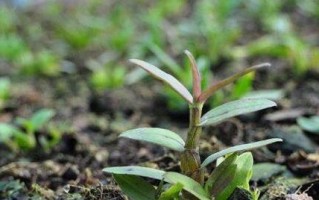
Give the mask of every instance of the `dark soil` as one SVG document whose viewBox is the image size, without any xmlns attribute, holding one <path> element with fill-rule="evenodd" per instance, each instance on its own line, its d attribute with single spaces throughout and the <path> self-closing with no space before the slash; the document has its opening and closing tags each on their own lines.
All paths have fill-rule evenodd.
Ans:
<svg viewBox="0 0 319 200">
<path fill-rule="evenodd" d="M 2 181 L 17 180 L 24 184 L 29 191 L 33 191 L 33 195 L 44 196 L 49 199 L 53 197 L 70 198 L 75 195 L 80 195 L 86 199 L 124 199 L 119 189 L 114 183 L 110 175 L 101 173 L 104 167 L 140 164 L 171 170 L 179 171 L 176 155 L 157 146 L 146 144 L 125 139 L 116 139 L 119 133 L 130 128 L 148 126 L 166 126 L 184 135 L 187 127 L 187 119 L 167 116 L 169 112 L 162 101 L 162 97 L 158 93 L 158 86 L 147 87 L 149 83 L 135 85 L 112 91 L 107 91 L 102 94 L 97 94 L 90 91 L 81 80 L 81 76 L 77 78 L 66 76 L 59 80 L 35 80 L 28 89 L 24 87 L 25 93 L 16 92 L 15 101 L 0 117 L 5 120 L 9 120 L 17 115 L 30 113 L 31 107 L 51 106 L 57 109 L 58 116 L 54 120 L 58 122 L 64 121 L 71 124 L 72 129 L 64 134 L 59 144 L 50 152 L 46 152 L 39 146 L 36 150 L 16 155 L 2 145 L 0 176 Z M 288 95 L 278 102 L 278 108 L 227 121 L 217 127 L 205 129 L 201 146 L 203 158 L 213 152 L 225 147 L 275 136 L 288 137 L 297 117 L 304 115 L 313 115 L 319 112 L 319 80 L 309 75 L 302 80 L 302 84 L 285 85 L 281 88 L 289 88 Z M 258 150 L 254 151 L 255 162 L 272 162 L 287 166 L 288 172 L 297 177 L 307 177 L 303 187 L 309 186 L 307 194 L 317 196 L 318 181 L 316 181 L 319 177 L 318 160 L 310 159 L 310 155 L 317 156 L 314 152 L 318 147 L 318 143 L 313 143 L 313 148 L 301 144 L 297 146 L 287 143 L 271 146 L 268 151 Z M 306 110 L 293 117 L 283 116 L 279 121 L 268 116 L 274 113 L 285 112 L 296 108 Z M 21 190 L 15 191 L 18 198 L 26 198 L 28 192 Z M 318 137 L 300 132 L 303 136 L 318 142 Z M 187 116 L 186 112 L 179 116 Z M 289 141 L 300 143 L 301 141 Z M 5 194 L 1 194 L 3 199 Z"/>
</svg>

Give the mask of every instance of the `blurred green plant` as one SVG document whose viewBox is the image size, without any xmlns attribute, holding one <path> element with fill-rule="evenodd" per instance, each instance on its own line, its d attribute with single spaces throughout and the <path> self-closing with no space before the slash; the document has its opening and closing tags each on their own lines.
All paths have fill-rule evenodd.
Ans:
<svg viewBox="0 0 319 200">
<path fill-rule="evenodd" d="M 0 77 L 0 112 L 5 105 L 9 99 L 11 95 L 11 83 L 9 79 L 9 78 L 4 77 Z"/>
<path fill-rule="evenodd" d="M 213 96 L 209 102 L 210 106 L 213 107 L 219 106 L 227 101 L 229 101 L 241 98 L 245 96 L 245 95 L 249 93 L 253 90 L 254 72 L 251 73 L 246 75 L 240 78 L 234 82 L 232 88 L 222 91 L 217 91 L 215 95 Z"/>
<path fill-rule="evenodd" d="M 6 33 L 11 31 L 15 31 L 17 21 L 17 17 L 14 10 L 10 9 L 7 7 L 2 5 L 0 8 L 0 34 L 2 33 Z"/>
<path fill-rule="evenodd" d="M 302 75 L 310 69 L 316 68 L 319 61 L 319 49 L 314 37 L 304 37 L 297 33 L 290 16 L 290 12 L 282 11 L 289 8 L 291 10 L 296 9 L 309 17 L 316 17 L 315 11 L 319 6 L 311 0 L 306 2 L 287 1 L 269 1 L 265 0 L 257 1 L 250 0 L 246 1 L 228 0 L 221 1 L 215 0 L 203 0 L 194 2 L 190 5 L 186 0 L 170 1 L 167 0 L 149 3 L 143 2 L 138 6 L 130 2 L 120 2 L 114 7 L 112 2 L 88 1 L 81 6 L 77 3 L 71 5 L 58 2 L 48 2 L 40 6 L 33 15 L 28 15 L 23 9 L 19 12 L 3 5 L 0 9 L 0 57 L 16 68 L 22 69 L 23 73 L 31 75 L 57 75 L 61 64 L 64 60 L 75 62 L 80 55 L 82 60 L 105 51 L 118 54 L 118 59 L 128 55 L 136 57 L 149 57 L 150 44 L 173 55 L 182 50 L 186 45 L 194 51 L 195 55 L 208 55 L 202 58 L 212 70 L 216 67 L 240 58 L 244 59 L 251 57 L 268 56 L 287 60 L 292 67 L 296 76 Z M 214 97 L 213 105 L 219 105 L 222 98 L 227 96 L 231 99 L 241 95 L 239 91 L 245 88 L 241 84 L 249 85 L 247 77 L 236 83 L 234 94 L 226 95 L 222 93 Z M 180 76 L 186 77 L 190 74 L 180 67 L 185 74 Z M 251 27 L 246 24 L 251 24 L 250 19 L 257 24 Z M 31 23 L 36 19 L 36 25 Z M 254 39 L 257 33 L 259 39 Z"/>
<path fill-rule="evenodd" d="M 125 81 L 125 77 L 126 71 L 124 67 L 119 65 L 118 66 L 114 65 L 115 66 L 108 65 L 101 69 L 95 70 L 92 73 L 90 78 L 90 82 L 93 88 L 97 91 L 103 91 L 107 89 L 114 89 L 123 86 Z"/>
<path fill-rule="evenodd" d="M 151 8 L 143 12 L 143 16 L 139 16 L 147 30 L 140 41 L 139 42 L 140 44 L 145 43 L 149 44 L 150 43 L 151 43 L 161 48 L 165 47 L 165 34 L 162 33 L 165 32 L 165 26 L 169 20 L 170 16 L 176 16 L 182 9 L 185 5 L 186 0 L 178 0 L 174 1 L 164 0 L 154 3 Z M 147 48 L 147 45 L 144 46 Z M 147 17 L 144 16 L 146 15 Z"/>
<path fill-rule="evenodd" d="M 288 60 L 292 67 L 292 72 L 297 76 L 301 76 L 305 74 L 309 69 L 318 68 L 316 63 L 319 61 L 319 49 L 307 43 L 298 37 L 290 33 L 283 35 L 268 35 L 253 42 L 242 48 L 236 48 L 233 52 L 241 57 L 246 57 L 264 55 L 280 58 L 284 58 Z"/>
<path fill-rule="evenodd" d="M 233 48 L 232 54 L 237 58 L 263 56 L 268 56 L 276 58 L 286 59 L 291 67 L 292 71 L 296 77 L 304 75 L 309 70 L 314 68 L 318 69 L 319 53 L 319 48 L 315 44 L 314 39 L 308 41 L 297 33 L 290 16 L 282 12 L 285 5 L 284 1 L 270 1 L 262 0 L 262 1 L 246 3 L 252 16 L 255 16 L 267 33 L 262 37 L 249 43 L 248 44 L 238 48 Z M 313 2 L 309 1 L 310 2 L 302 4 L 313 5 Z M 295 2 L 291 2 L 290 6 L 294 6 Z"/>
<path fill-rule="evenodd" d="M 16 64 L 19 68 L 21 74 L 25 75 L 38 76 L 43 75 L 50 76 L 54 76 L 58 75 L 61 71 L 60 61 L 58 57 L 52 52 L 48 50 L 43 50 L 38 52 L 34 53 L 30 51 L 24 53 L 17 59 Z"/>
<path fill-rule="evenodd" d="M 304 117 L 299 117 L 297 120 L 298 125 L 304 130 L 314 134 L 319 134 L 319 116 L 312 116 L 308 118 Z"/>
<path fill-rule="evenodd" d="M 17 35 L 13 33 L 14 34 L 0 34 L 0 59 L 4 59 L 6 61 L 14 61 L 20 56 L 28 50 L 27 46 L 20 36 Z"/>
<path fill-rule="evenodd" d="M 55 114 L 53 110 L 49 109 L 41 109 L 33 114 L 30 118 L 17 118 L 14 124 L 8 123 L 0 123 L 0 142 L 7 144 L 7 146 L 15 151 L 22 150 L 31 150 L 37 147 L 37 138 L 40 145 L 45 151 L 49 151 L 53 147 L 60 141 L 61 137 L 61 133 L 56 129 L 52 125 L 51 129 L 48 123 Z M 48 128 L 48 135 L 41 135 L 37 136 L 37 132 L 41 130 L 44 127 Z"/>
<path fill-rule="evenodd" d="M 21 197 L 21 193 L 26 193 L 25 186 L 25 184 L 24 183 L 17 180 L 11 180 L 7 181 L 0 181 L 0 198 L 3 199 L 10 199 L 19 198 L 20 195 Z"/>
<path fill-rule="evenodd" d="M 109 20 L 107 21 L 104 34 L 105 34 L 105 36 L 104 40 L 99 40 L 101 39 L 96 40 L 99 44 L 101 41 L 105 41 L 105 47 L 113 51 L 114 52 L 127 52 L 131 45 L 133 40 L 135 40 L 137 31 L 136 29 L 136 25 L 134 19 L 129 15 L 133 15 L 133 13 L 127 8 L 122 5 L 123 6 L 118 6 L 114 9 L 111 10 L 108 17 Z"/>
<path fill-rule="evenodd" d="M 77 50 L 83 49 L 87 47 L 95 36 L 97 31 L 97 29 L 85 23 L 87 20 L 84 21 L 80 19 L 75 20 L 73 18 L 71 19 L 62 20 L 64 21 L 60 24 L 56 24 L 56 31 L 57 35 L 73 48 Z"/>
<path fill-rule="evenodd" d="M 120 137 L 157 144 L 180 153 L 180 163 L 181 173 L 173 172 L 166 172 L 161 170 L 138 166 L 110 167 L 102 169 L 104 172 L 111 173 L 124 192 L 134 200 L 153 200 L 176 199 L 180 197 L 183 199 L 194 200 L 198 199 L 205 200 L 213 199 L 220 200 L 228 199 L 235 191 L 243 191 L 247 195 L 245 199 L 258 199 L 259 191 L 250 191 L 249 181 L 252 176 L 253 158 L 250 152 L 239 154 L 239 152 L 246 151 L 273 143 L 282 141 L 281 139 L 275 138 L 252 143 L 234 146 L 210 155 L 201 163 L 199 151 L 199 142 L 203 126 L 216 125 L 232 117 L 276 106 L 275 102 L 265 99 L 245 99 L 230 102 L 217 107 L 209 111 L 202 116 L 202 109 L 205 102 L 217 91 L 221 89 L 243 76 L 259 69 L 270 65 L 266 63 L 248 68 L 236 74 L 214 84 L 202 91 L 201 86 L 202 83 L 199 69 L 193 56 L 189 51 L 185 52 L 191 64 L 192 94 L 188 90 L 184 85 L 171 75 L 148 63 L 137 59 L 129 60 L 156 78 L 165 83 L 189 104 L 190 117 L 189 128 L 185 142 L 179 135 L 167 129 L 155 128 L 139 128 L 126 131 L 120 135 Z M 211 174 L 205 183 L 204 179 L 204 172 L 206 167 L 218 159 L 217 166 Z M 156 189 L 149 183 L 138 176 L 156 179 L 161 181 L 160 185 Z M 164 182 L 167 183 L 164 188 Z"/>
<path fill-rule="evenodd" d="M 236 17 L 233 17 L 241 1 L 231 0 L 222 1 L 214 0 L 203 0 L 195 3 L 193 12 L 191 17 L 179 24 L 178 29 L 183 40 L 180 41 L 183 45 L 193 49 L 195 54 L 200 55 L 206 55 L 209 59 L 210 65 L 214 66 L 216 64 L 222 59 L 230 57 L 231 48 L 241 36 L 241 27 L 238 22 Z"/>
<path fill-rule="evenodd" d="M 319 19 L 319 5 L 317 1 L 315 0 L 311 0 L 307 1 L 296 1 L 297 6 L 301 8 L 301 9 L 305 14 L 311 16 L 309 17 L 314 17 L 318 19 Z"/>
<path fill-rule="evenodd" d="M 116 56 L 114 55 L 102 54 L 99 58 L 93 59 L 88 60 L 86 64 L 87 68 L 91 70 L 91 73 L 89 79 L 91 85 L 94 91 L 99 92 L 106 91 L 104 90 L 110 89 L 114 89 L 122 86 L 125 84 L 125 80 L 126 68 L 119 63 L 116 63 Z"/>
</svg>

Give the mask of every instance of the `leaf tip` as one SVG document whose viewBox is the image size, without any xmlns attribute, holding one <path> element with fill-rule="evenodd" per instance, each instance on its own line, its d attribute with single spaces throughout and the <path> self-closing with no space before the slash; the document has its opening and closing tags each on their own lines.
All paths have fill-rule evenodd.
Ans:
<svg viewBox="0 0 319 200">
<path fill-rule="evenodd" d="M 185 49 L 187 50 L 184 50 L 184 52 L 186 55 L 190 55 L 191 54 L 189 50 Z"/>
<path fill-rule="evenodd" d="M 137 59 L 132 58 L 128 60 L 130 63 L 133 63 L 135 64 L 140 61 Z"/>
<path fill-rule="evenodd" d="M 186 50 L 184 52 L 188 58 L 191 64 L 192 73 L 193 79 L 193 98 L 197 101 L 201 93 L 201 78 L 200 73 L 198 69 L 198 67 L 196 63 L 195 59 L 190 51 Z"/>
<path fill-rule="evenodd" d="M 114 171 L 109 167 L 102 169 L 102 172 L 107 173 L 112 173 Z"/>
<path fill-rule="evenodd" d="M 271 67 L 271 64 L 269 63 L 262 63 L 257 65 L 256 64 L 255 69 L 266 68 Z"/>
<path fill-rule="evenodd" d="M 283 139 L 281 138 L 276 138 L 276 141 L 274 142 L 283 142 Z"/>
<path fill-rule="evenodd" d="M 277 103 L 268 99 L 267 100 L 269 101 L 270 107 L 277 107 L 278 106 Z"/>
</svg>

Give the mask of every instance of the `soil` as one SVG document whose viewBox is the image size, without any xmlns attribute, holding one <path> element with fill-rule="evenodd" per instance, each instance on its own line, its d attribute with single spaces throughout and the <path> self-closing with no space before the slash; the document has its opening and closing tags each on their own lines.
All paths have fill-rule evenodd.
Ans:
<svg viewBox="0 0 319 200">
<path fill-rule="evenodd" d="M 66 76 L 57 80 L 34 80 L 14 92 L 14 102 L 9 105 L 1 115 L 2 119 L 8 120 L 22 114 L 27 116 L 33 108 L 47 106 L 54 107 L 58 114 L 54 119 L 55 123 L 65 122 L 73 127 L 65 132 L 60 142 L 49 152 L 45 152 L 40 145 L 33 151 L 16 154 L 1 144 L 0 177 L 2 181 L 17 180 L 26 187 L 13 192 L 17 199 L 26 199 L 30 194 L 42 196 L 47 198 L 70 199 L 78 195 L 86 199 L 125 199 L 109 174 L 102 174 L 103 167 L 140 164 L 147 165 L 164 169 L 178 171 L 177 155 L 158 146 L 117 138 L 119 133 L 130 128 L 150 126 L 164 126 L 185 134 L 187 127 L 187 113 L 175 113 L 175 117 L 167 116 L 173 112 L 168 110 L 159 91 L 160 87 L 156 82 L 153 87 L 148 87 L 149 83 L 142 83 L 99 94 L 93 92 L 81 81 L 81 77 L 70 77 Z M 307 75 L 301 82 L 304 84 L 294 84 L 292 89 L 289 82 L 281 88 L 289 88 L 291 92 L 278 102 L 277 108 L 230 120 L 215 127 L 205 129 L 201 146 L 203 158 L 212 153 L 227 146 L 239 144 L 278 135 L 280 130 L 288 134 L 292 131 L 288 128 L 294 126 L 296 118 L 302 115 L 313 115 L 319 113 L 319 81 L 313 73 L 312 76 Z M 316 198 L 319 185 L 318 154 L 314 153 L 318 146 L 318 136 L 301 132 L 304 136 L 312 140 L 314 148 L 307 151 L 300 146 L 292 147 L 288 144 L 271 146 L 268 151 L 258 150 L 254 151 L 255 162 L 267 162 L 278 163 L 288 167 L 287 172 L 293 176 L 306 178 L 300 190 L 307 189 L 306 193 Z M 272 113 L 282 112 L 296 108 L 308 111 L 297 114 L 294 118 L 284 117 L 279 120 L 274 120 L 268 116 Z M 317 160 L 309 159 L 310 155 L 316 156 Z M 290 137 L 282 133 L 281 137 Z M 5 198 L 5 194 L 1 194 L 1 198 Z M 46 133 L 39 131 L 38 135 Z M 266 183 L 255 183 L 258 185 Z"/>
</svg>

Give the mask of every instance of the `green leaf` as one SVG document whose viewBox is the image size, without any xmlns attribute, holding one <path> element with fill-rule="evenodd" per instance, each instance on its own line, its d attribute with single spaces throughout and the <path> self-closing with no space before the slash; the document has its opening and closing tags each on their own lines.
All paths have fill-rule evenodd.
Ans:
<svg viewBox="0 0 319 200">
<path fill-rule="evenodd" d="M 177 134 L 171 131 L 166 129 L 156 128 L 139 128 L 137 129 L 129 130 L 122 133 L 119 137 L 123 137 L 128 138 L 135 140 L 144 141 L 160 145 L 168 148 L 174 150 L 181 152 L 184 151 L 184 147 L 185 143 L 181 137 Z"/>
<path fill-rule="evenodd" d="M 252 175 L 253 159 L 252 155 L 250 152 L 246 152 L 237 157 L 237 158 L 234 163 L 237 166 L 235 174 L 233 174 L 234 167 L 231 167 L 227 170 L 229 170 L 228 175 L 230 177 L 228 180 L 233 177 L 231 181 L 226 185 L 225 181 L 227 181 L 227 180 L 221 179 L 218 181 L 222 181 L 223 185 L 227 186 L 220 192 L 216 193 L 215 198 L 217 200 L 223 200 L 228 199 L 237 187 L 243 188 L 249 191 L 249 181 Z"/>
<path fill-rule="evenodd" d="M 250 73 L 246 75 L 237 80 L 233 87 L 231 91 L 231 99 L 238 99 L 245 95 L 247 93 L 252 90 L 252 87 L 254 79 L 254 73 Z"/>
<path fill-rule="evenodd" d="M 146 167 L 136 166 L 123 166 L 119 167 L 111 167 L 105 168 L 104 167 L 103 172 L 115 174 L 119 174 L 134 175 L 151 178 L 159 180 L 162 180 L 165 173 L 165 171 L 150 168 Z"/>
<path fill-rule="evenodd" d="M 179 195 L 183 188 L 183 184 L 179 183 L 177 183 L 173 185 L 166 190 L 162 193 L 161 194 L 159 198 L 159 200 L 179 200 Z"/>
<path fill-rule="evenodd" d="M 205 159 L 201 165 L 202 168 L 213 162 L 217 159 L 225 155 L 236 152 L 243 151 L 251 150 L 252 149 L 257 148 L 270 144 L 277 142 L 282 142 L 282 139 L 278 138 L 272 138 L 274 139 L 269 139 L 251 143 L 239 145 L 225 149 L 211 155 Z"/>
<path fill-rule="evenodd" d="M 34 130 L 38 130 L 39 129 L 49 121 L 55 114 L 55 112 L 51 109 L 42 109 L 38 111 L 31 117 L 31 122 L 33 125 Z"/>
<path fill-rule="evenodd" d="M 141 60 L 135 59 L 130 59 L 130 63 L 131 62 L 137 65 L 145 70 L 153 76 L 158 79 L 165 82 L 167 84 L 175 91 L 187 101 L 191 104 L 193 103 L 193 98 L 189 91 L 188 91 L 184 85 L 179 82 L 176 78 L 171 75 L 166 73 L 158 68 L 148 63 Z"/>
<path fill-rule="evenodd" d="M 286 166 L 274 163 L 258 163 L 253 166 L 253 173 L 252 180 L 255 181 L 260 181 L 265 182 L 270 179 L 283 173 L 286 169 L 287 171 Z"/>
<path fill-rule="evenodd" d="M 248 99 L 246 98 L 250 99 L 254 98 L 261 99 L 278 100 L 282 98 L 283 98 L 284 94 L 283 90 L 278 90 L 279 89 L 275 90 L 259 90 L 250 92 L 243 97 L 243 98 Z"/>
<path fill-rule="evenodd" d="M 9 98 L 10 94 L 10 86 L 11 84 L 9 79 L 7 78 L 0 78 L 0 104 L 3 101 L 7 100 Z"/>
<path fill-rule="evenodd" d="M 312 133 L 314 133 L 319 134 L 319 116 L 313 116 L 309 118 L 301 117 L 300 116 L 297 120 L 298 125 L 303 129 Z"/>
<path fill-rule="evenodd" d="M 238 187 L 245 188 L 243 189 L 249 190 L 249 182 L 252 176 L 253 162 L 253 157 L 251 152 L 246 152 L 238 156 L 238 158 L 236 162 L 237 166 L 236 176 L 234 180 L 234 182 L 237 184 L 234 184 L 234 188 L 231 193 L 232 193 L 235 188 Z"/>
<path fill-rule="evenodd" d="M 4 142 L 10 139 L 14 134 L 14 133 L 18 131 L 17 128 L 9 124 L 5 123 L 0 123 L 0 142 Z"/>
<path fill-rule="evenodd" d="M 193 97 L 197 99 L 200 96 L 201 92 L 201 77 L 195 60 L 192 54 L 187 50 L 185 50 L 185 53 L 190 61 L 191 65 L 193 81 Z"/>
<path fill-rule="evenodd" d="M 167 183 L 175 184 L 180 183 L 184 186 L 183 189 L 192 194 L 198 198 L 202 200 L 209 200 L 209 196 L 208 195 L 201 185 L 197 182 L 195 181 L 191 178 L 179 173 L 173 172 L 168 172 L 164 174 L 164 181 L 169 182 Z"/>
<path fill-rule="evenodd" d="M 155 200 L 155 193 L 156 191 L 154 187 L 143 179 L 137 176 L 132 175 L 114 174 L 113 176 L 116 181 L 119 185 L 124 193 L 133 200 Z"/>
<path fill-rule="evenodd" d="M 34 136 L 35 135 L 29 135 L 25 133 L 18 131 L 16 133 L 15 131 L 14 138 L 15 142 L 19 147 L 20 148 L 24 150 L 30 150 L 36 147 L 36 140 Z"/>
<path fill-rule="evenodd" d="M 236 166 L 235 162 L 237 158 L 238 157 L 236 153 L 234 153 L 226 158 L 221 164 L 216 167 L 209 177 L 205 184 L 205 191 L 213 196 L 215 196 L 221 192 L 226 186 L 230 184 L 234 177 L 237 169 L 237 164 Z"/>
<path fill-rule="evenodd" d="M 264 63 L 246 69 L 240 72 L 217 83 L 210 86 L 210 87 L 203 91 L 199 98 L 200 101 L 203 102 L 205 101 L 211 96 L 218 90 L 235 81 L 241 77 L 249 73 L 265 67 L 269 67 L 272 66 L 268 63 Z"/>
<path fill-rule="evenodd" d="M 241 99 L 243 100 L 238 100 L 227 103 L 224 104 L 207 112 L 201 119 L 201 125 L 205 126 L 210 125 L 215 125 L 222 122 L 227 119 L 233 117 L 244 114 L 260 110 L 271 107 L 276 106 L 276 103 L 272 101 L 265 99 Z"/>
</svg>

